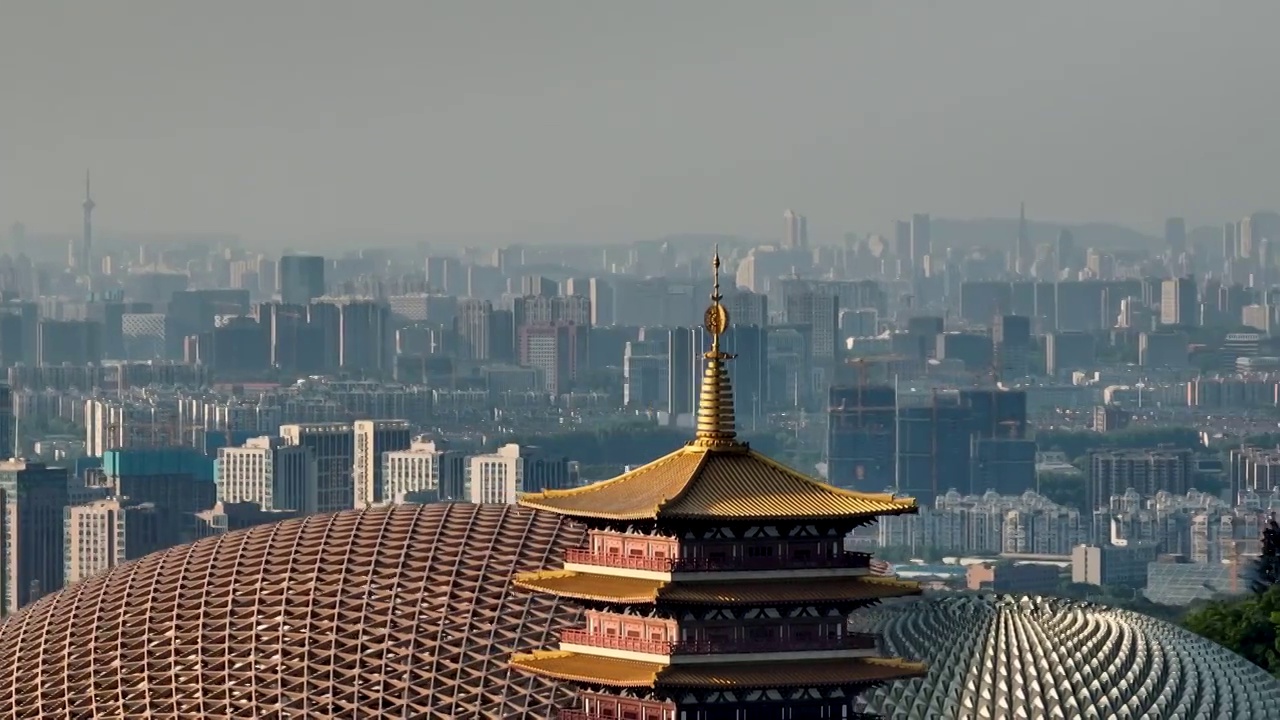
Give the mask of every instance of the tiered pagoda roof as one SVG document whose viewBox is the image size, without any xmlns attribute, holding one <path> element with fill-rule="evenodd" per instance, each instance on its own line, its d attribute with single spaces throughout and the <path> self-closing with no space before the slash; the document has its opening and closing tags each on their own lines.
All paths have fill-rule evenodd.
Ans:
<svg viewBox="0 0 1280 720">
<path fill-rule="evenodd" d="M 819 528 L 826 543 L 839 543 L 845 531 L 887 516 L 918 512 L 915 500 L 886 493 L 860 493 L 837 488 L 793 470 L 757 452 L 736 437 L 732 390 L 725 364 L 732 356 L 721 351 L 718 343 L 730 320 L 719 300 L 719 255 L 714 260 L 717 280 L 704 321 L 713 343 L 705 358 L 695 438 L 682 448 L 614 479 L 579 488 L 526 494 L 518 501 L 525 507 L 579 519 L 603 532 L 646 537 L 638 526 L 677 536 L 692 526 L 727 528 L 731 526 Z M 605 606 L 652 606 L 662 615 L 677 607 L 705 612 L 734 608 L 825 606 L 833 612 L 920 593 L 919 584 L 870 575 L 868 556 L 848 565 L 850 552 L 841 557 L 823 556 L 820 562 L 778 557 L 771 570 L 757 573 L 741 563 L 725 574 L 704 559 L 671 556 L 643 557 L 630 567 L 626 555 L 569 556 L 565 568 L 519 574 L 514 581 L 518 588 Z M 802 688 L 865 688 L 890 680 L 924 676 L 925 665 L 876 656 L 874 641 L 854 652 L 792 653 L 784 643 L 758 657 L 719 652 L 698 658 L 681 649 L 684 639 L 649 642 L 647 636 L 627 652 L 626 639 L 597 638 L 601 643 L 618 642 L 622 652 L 603 652 L 581 631 L 575 640 L 562 640 L 562 649 L 515 654 L 510 665 L 537 675 L 598 687 L 652 691 L 698 689 L 707 691 Z"/>
<path fill-rule="evenodd" d="M 707 353 L 699 405 L 695 439 L 671 453 L 616 478 L 580 488 L 526 494 L 519 503 L 527 507 L 581 518 L 623 521 L 662 520 L 753 520 L 848 519 L 869 521 L 875 517 L 918 512 L 915 500 L 886 493 L 860 493 L 837 488 L 800 473 L 755 451 L 737 438 L 732 390 L 725 362 L 733 356 L 719 351 L 719 337 L 728 325 L 728 313 L 719 302 L 718 283 L 713 305 L 707 310 L 706 325 L 713 338 L 712 350 Z"/>
</svg>

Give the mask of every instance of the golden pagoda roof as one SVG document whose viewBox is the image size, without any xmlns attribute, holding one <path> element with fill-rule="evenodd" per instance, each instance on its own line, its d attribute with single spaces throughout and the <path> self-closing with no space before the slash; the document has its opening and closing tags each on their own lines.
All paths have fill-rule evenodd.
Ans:
<svg viewBox="0 0 1280 720">
<path fill-rule="evenodd" d="M 696 442 L 614 479 L 579 488 L 525 494 L 519 503 L 528 507 L 577 517 L 622 520 L 696 519 L 815 519 L 906 514 L 918 511 L 914 499 L 896 498 L 890 493 L 860 493 L 841 489 L 808 477 L 740 444 L 728 448 L 700 446 Z"/>
<path fill-rule="evenodd" d="M 752 605 L 764 602 L 785 603 L 870 601 L 921 594 L 922 590 L 917 582 L 872 576 L 818 578 L 799 583 L 789 580 L 740 581 L 713 583 L 678 583 L 563 570 L 550 570 L 517 575 L 513 583 L 522 589 L 576 599 L 625 604 L 652 604 L 662 601 L 677 603 L 720 605 Z"/>
<path fill-rule="evenodd" d="M 716 280 L 704 324 L 713 341 L 706 355 L 694 440 L 678 450 L 616 478 L 579 488 L 525 494 L 519 502 L 523 506 L 570 516 L 622 521 L 673 519 L 726 520 L 787 520 L 853 518 L 916 513 L 915 500 L 886 493 L 859 493 L 837 488 L 805 475 L 752 450 L 736 436 L 732 390 L 725 362 L 734 356 L 720 351 L 720 337 L 728 327 L 729 315 L 720 302 L 718 251 L 713 262 Z"/>
<path fill-rule="evenodd" d="M 512 656 L 511 665 L 515 668 L 546 677 L 574 682 L 595 683 L 615 687 L 642 688 L 691 688 L 748 689 L 870 684 L 924 676 L 927 670 L 925 664 L 885 658 L 843 658 L 835 660 L 778 661 L 665 665 L 564 651 L 537 651 Z"/>
</svg>

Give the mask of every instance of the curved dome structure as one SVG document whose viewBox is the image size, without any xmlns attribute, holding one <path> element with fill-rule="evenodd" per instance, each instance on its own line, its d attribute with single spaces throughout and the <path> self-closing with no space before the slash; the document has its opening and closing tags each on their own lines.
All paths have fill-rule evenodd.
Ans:
<svg viewBox="0 0 1280 720">
<path fill-rule="evenodd" d="M 864 694 L 865 710 L 893 720 L 976 717 L 999 718 L 1114 718 L 1138 720 L 1173 718 L 1280 718 L 1280 682 L 1236 654 L 1176 626 L 1138 613 L 1060 599 L 1007 596 L 953 596 L 884 606 L 854 615 L 853 628 L 881 632 L 891 652 L 926 662 L 930 668 L 927 677 L 885 686 Z"/>
<path fill-rule="evenodd" d="M 551 598 L 514 591 L 510 581 L 514 573 L 542 569 L 582 542 L 585 530 L 556 516 L 507 506 L 435 504 L 317 515 L 222 535 L 147 556 L 42 599 L 0 625 L 0 718 L 194 718 L 293 717 L 380 718 L 546 717 L 571 695 L 556 683 L 507 669 L 509 654 L 553 643 L 555 631 L 578 620 L 579 609 Z"/>
</svg>

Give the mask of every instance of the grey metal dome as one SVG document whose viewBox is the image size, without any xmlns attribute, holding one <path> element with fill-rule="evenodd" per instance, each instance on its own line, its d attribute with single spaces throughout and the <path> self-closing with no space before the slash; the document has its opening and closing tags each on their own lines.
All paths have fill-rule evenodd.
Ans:
<svg viewBox="0 0 1280 720">
<path fill-rule="evenodd" d="M 1280 718 L 1280 681 L 1227 649 L 1166 622 L 1136 613 L 1063 599 L 1016 596 L 948 596 L 895 604 L 862 611 L 851 620 L 854 629 L 882 634 L 890 653 L 929 664 L 928 677 L 883 686 L 863 694 L 864 711 L 892 720 L 934 720 L 939 718 L 1118 719 L 1127 720 Z"/>
</svg>

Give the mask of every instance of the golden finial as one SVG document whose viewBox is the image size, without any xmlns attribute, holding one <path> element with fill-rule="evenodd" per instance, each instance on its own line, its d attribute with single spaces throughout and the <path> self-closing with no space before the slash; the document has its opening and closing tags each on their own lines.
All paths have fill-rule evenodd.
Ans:
<svg viewBox="0 0 1280 720">
<path fill-rule="evenodd" d="M 720 337 L 728 327 L 729 319 L 728 313 L 721 303 L 722 297 L 720 290 L 720 272 L 721 262 L 717 245 L 712 259 L 713 273 L 713 288 L 710 298 L 712 303 L 707 309 L 704 315 L 704 327 L 712 337 L 711 353 L 719 355 L 719 343 Z"/>
<path fill-rule="evenodd" d="M 721 262 L 717 246 L 712 260 L 713 272 L 713 289 L 710 297 L 711 303 L 704 314 L 704 327 L 711 336 L 711 350 L 705 354 L 706 364 L 701 388 L 697 418 L 697 431 L 693 445 L 708 448 L 740 448 L 746 447 L 737 441 L 732 390 L 724 360 L 732 359 L 732 355 L 720 351 L 720 337 L 728 328 L 729 314 L 721 302 L 723 298 L 720 291 L 720 270 Z"/>
</svg>

